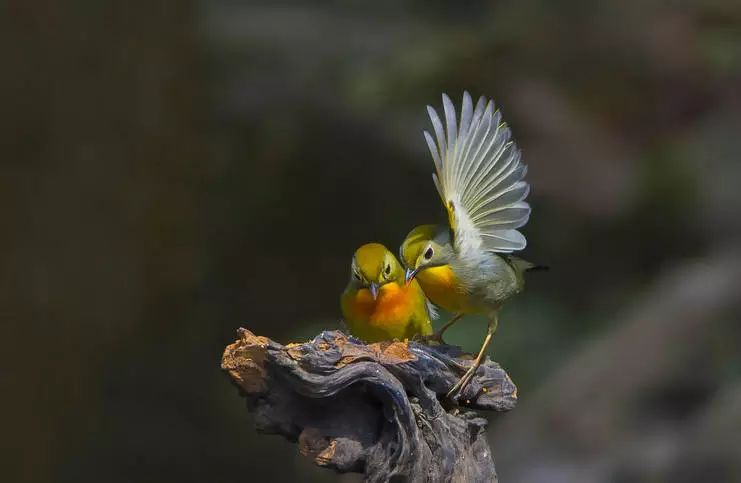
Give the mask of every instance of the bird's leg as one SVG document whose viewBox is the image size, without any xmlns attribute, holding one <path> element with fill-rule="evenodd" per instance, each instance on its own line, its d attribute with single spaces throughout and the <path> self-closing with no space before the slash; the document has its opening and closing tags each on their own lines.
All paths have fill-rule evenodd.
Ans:
<svg viewBox="0 0 741 483">
<path fill-rule="evenodd" d="M 488 322 L 487 334 L 480 350 L 472 366 L 454 386 L 450 390 L 447 394 L 447 397 L 450 398 L 459 392 L 462 391 L 474 376 L 481 364 L 485 355 L 488 346 L 497 328 L 498 322 L 498 316 L 495 314 Z"/>
<path fill-rule="evenodd" d="M 445 343 L 442 337 L 445 331 L 449 328 L 463 316 L 463 313 L 458 313 L 453 316 L 450 320 L 434 333 L 430 335 L 417 337 L 415 340 L 425 343 L 432 341 L 437 342 L 441 344 L 445 344 Z"/>
<path fill-rule="evenodd" d="M 463 313 L 458 313 L 453 316 L 450 320 L 439 329 L 430 336 L 431 339 L 439 342 L 444 343 L 442 337 L 445 332 L 446 331 L 463 316 Z"/>
</svg>

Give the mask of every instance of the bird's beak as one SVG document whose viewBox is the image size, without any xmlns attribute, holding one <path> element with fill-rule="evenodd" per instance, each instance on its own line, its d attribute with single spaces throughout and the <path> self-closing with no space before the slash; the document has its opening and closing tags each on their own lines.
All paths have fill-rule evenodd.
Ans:
<svg viewBox="0 0 741 483">
<path fill-rule="evenodd" d="M 376 300 L 378 295 L 379 290 L 379 286 L 377 283 L 373 282 L 369 284 L 369 290 L 373 298 L 373 300 Z"/>
<path fill-rule="evenodd" d="M 417 269 L 407 269 L 405 275 L 405 279 L 406 283 L 409 283 L 415 277 L 419 270 Z"/>
</svg>

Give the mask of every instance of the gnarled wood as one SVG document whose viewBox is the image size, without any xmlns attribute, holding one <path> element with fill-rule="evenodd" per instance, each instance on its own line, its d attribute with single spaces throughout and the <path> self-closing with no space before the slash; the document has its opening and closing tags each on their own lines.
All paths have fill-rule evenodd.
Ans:
<svg viewBox="0 0 741 483">
<path fill-rule="evenodd" d="M 307 343 L 282 345 L 239 328 L 237 341 L 226 348 L 221 365 L 246 398 L 249 410 L 254 413 L 258 431 L 281 435 L 298 443 L 300 452 L 314 460 L 316 464 L 342 472 L 363 472 L 367 481 L 382 483 L 398 476 L 407 481 L 497 481 L 493 459 L 485 437 L 486 420 L 470 409 L 505 411 L 513 408 L 517 402 L 516 388 L 504 370 L 494 362 L 486 360 L 458 400 L 459 405 L 444 399 L 446 393 L 472 363 L 470 356 L 450 345 L 430 346 L 413 342 L 384 342 L 367 345 L 338 331 L 325 331 Z"/>
</svg>

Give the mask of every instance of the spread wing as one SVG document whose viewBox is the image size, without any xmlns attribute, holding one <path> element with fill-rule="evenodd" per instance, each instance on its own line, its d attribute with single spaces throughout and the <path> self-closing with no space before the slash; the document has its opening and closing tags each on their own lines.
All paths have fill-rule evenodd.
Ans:
<svg viewBox="0 0 741 483">
<path fill-rule="evenodd" d="M 435 164 L 434 182 L 448 212 L 450 225 L 454 235 L 454 248 L 461 254 L 474 253 L 481 250 L 505 253 L 525 249 L 526 239 L 517 229 L 526 224 L 530 213 L 530 206 L 525 200 L 529 191 L 529 185 L 524 179 L 527 168 L 521 161 L 521 154 L 511 137 L 510 130 L 502 120 L 500 112 L 494 108 L 493 102 L 481 97 L 474 108 L 469 94 L 465 92 L 458 126 L 455 109 L 447 95 L 442 95 L 445 126 L 433 107 L 428 106 L 428 111 L 433 127 L 436 140 L 426 130 L 424 134 Z"/>
</svg>

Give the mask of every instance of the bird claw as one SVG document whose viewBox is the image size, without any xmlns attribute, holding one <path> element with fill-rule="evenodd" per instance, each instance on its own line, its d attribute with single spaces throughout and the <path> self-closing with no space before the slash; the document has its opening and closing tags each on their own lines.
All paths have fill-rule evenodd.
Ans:
<svg viewBox="0 0 741 483">
<path fill-rule="evenodd" d="M 446 395 L 446 398 L 453 399 L 462 392 L 474 376 L 479 366 L 475 365 L 469 369 L 461 378 L 449 391 Z"/>
<path fill-rule="evenodd" d="M 415 335 L 413 339 L 416 342 L 429 345 L 432 341 L 440 345 L 446 345 L 446 343 L 442 337 L 442 333 L 435 332 L 435 333 L 428 335 Z"/>
</svg>

